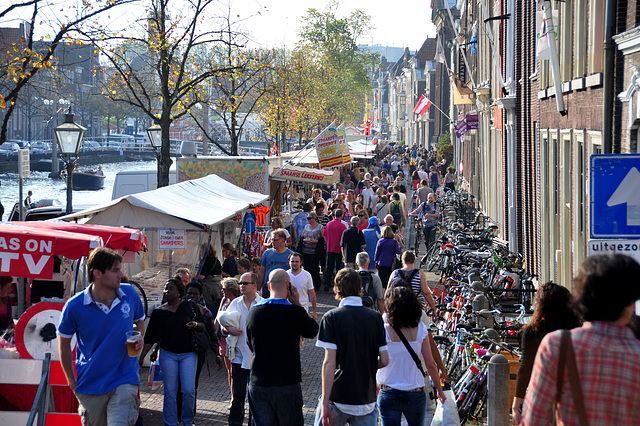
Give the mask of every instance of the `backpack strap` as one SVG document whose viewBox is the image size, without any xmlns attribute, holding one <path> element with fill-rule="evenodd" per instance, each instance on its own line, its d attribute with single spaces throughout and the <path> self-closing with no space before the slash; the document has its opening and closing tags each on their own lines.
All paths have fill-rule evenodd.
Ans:
<svg viewBox="0 0 640 426">
<path fill-rule="evenodd" d="M 419 269 L 414 269 L 410 274 L 408 279 L 409 283 L 413 283 L 412 282 L 415 276 L 419 271 Z"/>
</svg>

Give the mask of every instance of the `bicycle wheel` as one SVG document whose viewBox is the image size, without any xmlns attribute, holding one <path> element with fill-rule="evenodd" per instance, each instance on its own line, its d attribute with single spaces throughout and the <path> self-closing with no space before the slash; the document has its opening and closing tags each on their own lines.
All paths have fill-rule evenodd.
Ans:
<svg viewBox="0 0 640 426">
<path fill-rule="evenodd" d="M 145 291 L 144 290 L 138 283 L 134 281 L 130 281 L 129 284 L 133 286 L 136 290 L 140 298 L 143 305 L 145 316 L 146 318 L 148 315 L 148 302 Z"/>
<path fill-rule="evenodd" d="M 430 272 L 441 268 L 442 258 L 440 255 L 440 249 L 437 244 L 433 244 L 430 250 L 429 256 L 427 260 L 427 270 Z"/>
</svg>

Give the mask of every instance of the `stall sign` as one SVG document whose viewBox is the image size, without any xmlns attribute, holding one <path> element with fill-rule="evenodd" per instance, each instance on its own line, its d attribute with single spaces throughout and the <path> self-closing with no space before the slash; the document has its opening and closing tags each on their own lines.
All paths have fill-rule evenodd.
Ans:
<svg viewBox="0 0 640 426">
<path fill-rule="evenodd" d="M 158 243 L 159 250 L 182 250 L 186 249 L 186 230 L 166 229 L 158 229 L 158 236 L 159 240 Z"/>
<path fill-rule="evenodd" d="M 327 168 L 339 166 L 343 164 L 343 157 L 339 141 L 338 140 L 335 120 L 334 123 L 323 130 L 315 139 L 316 149 L 320 168 Z"/>
<path fill-rule="evenodd" d="M 9 275 L 29 278 L 36 277 L 43 279 L 51 279 L 53 276 L 53 257 L 55 242 L 54 238 L 39 237 L 37 238 L 31 237 L 26 236 L 0 236 L 0 275 Z"/>
<path fill-rule="evenodd" d="M 346 139 L 346 134 L 345 125 L 343 122 L 337 129 L 337 137 L 341 148 L 342 158 L 343 164 L 347 164 L 351 163 L 351 156 L 349 147 L 348 143 Z"/>
<path fill-rule="evenodd" d="M 289 180 L 301 182 L 306 182 L 321 185 L 327 184 L 328 185 L 333 184 L 339 180 L 339 173 L 337 169 L 333 171 L 324 170 L 320 170 L 296 166 L 287 165 L 273 173 L 273 178 L 277 180 Z"/>
</svg>

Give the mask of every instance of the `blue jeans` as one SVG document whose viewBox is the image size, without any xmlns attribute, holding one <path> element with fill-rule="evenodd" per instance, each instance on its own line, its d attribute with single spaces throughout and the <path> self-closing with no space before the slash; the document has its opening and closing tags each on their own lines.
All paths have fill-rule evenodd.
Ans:
<svg viewBox="0 0 640 426">
<path fill-rule="evenodd" d="M 348 424 L 351 426 L 377 426 L 377 409 L 375 409 L 371 412 L 362 416 L 355 416 L 344 413 L 337 408 L 334 403 L 330 401 L 329 403 L 329 407 L 331 415 L 331 426 L 342 426 Z M 321 412 L 322 406 L 320 397 L 319 402 L 317 407 L 314 426 L 322 426 Z"/>
<path fill-rule="evenodd" d="M 377 402 L 383 426 L 400 426 L 403 413 L 409 426 L 424 426 L 426 410 L 426 396 L 425 392 L 410 392 L 393 389 L 391 390 L 383 389 L 379 391 Z"/>
<path fill-rule="evenodd" d="M 423 230 L 425 246 L 427 251 L 429 250 L 431 244 L 435 241 L 436 228 L 435 224 L 434 226 L 424 226 Z"/>
<path fill-rule="evenodd" d="M 275 387 L 256 386 L 250 385 L 248 392 L 249 405 L 252 419 L 252 426 L 270 426 L 275 425 L 284 426 L 288 425 L 293 426 L 302 426 L 304 423 L 304 418 L 302 412 L 303 400 L 302 395 L 301 386 L 299 383 L 294 385 Z"/>
<path fill-rule="evenodd" d="M 165 426 L 176 426 L 181 419 L 184 426 L 191 426 L 194 415 L 195 393 L 195 381 L 197 365 L 197 356 L 195 352 L 191 352 L 180 354 L 174 353 L 161 349 L 159 360 L 162 370 L 164 378 L 164 390 L 163 419 Z M 178 388 L 178 381 L 180 381 L 182 396 L 182 419 L 177 418 L 177 405 L 176 400 Z"/>
</svg>

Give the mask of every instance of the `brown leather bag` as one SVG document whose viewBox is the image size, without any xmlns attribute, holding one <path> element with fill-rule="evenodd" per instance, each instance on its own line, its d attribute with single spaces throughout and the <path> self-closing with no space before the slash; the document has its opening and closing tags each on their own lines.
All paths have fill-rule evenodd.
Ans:
<svg viewBox="0 0 640 426">
<path fill-rule="evenodd" d="M 581 426 L 588 426 L 588 420 L 584 403 L 583 393 L 573 347 L 570 330 L 563 330 L 562 335 L 558 361 L 556 395 L 556 425 L 557 421 L 558 411 L 557 407 L 560 402 L 562 394 L 562 389 L 564 382 L 564 378 L 565 366 L 568 370 L 568 376 L 570 384 L 571 393 L 573 398 L 578 417 L 578 421 Z"/>
</svg>

